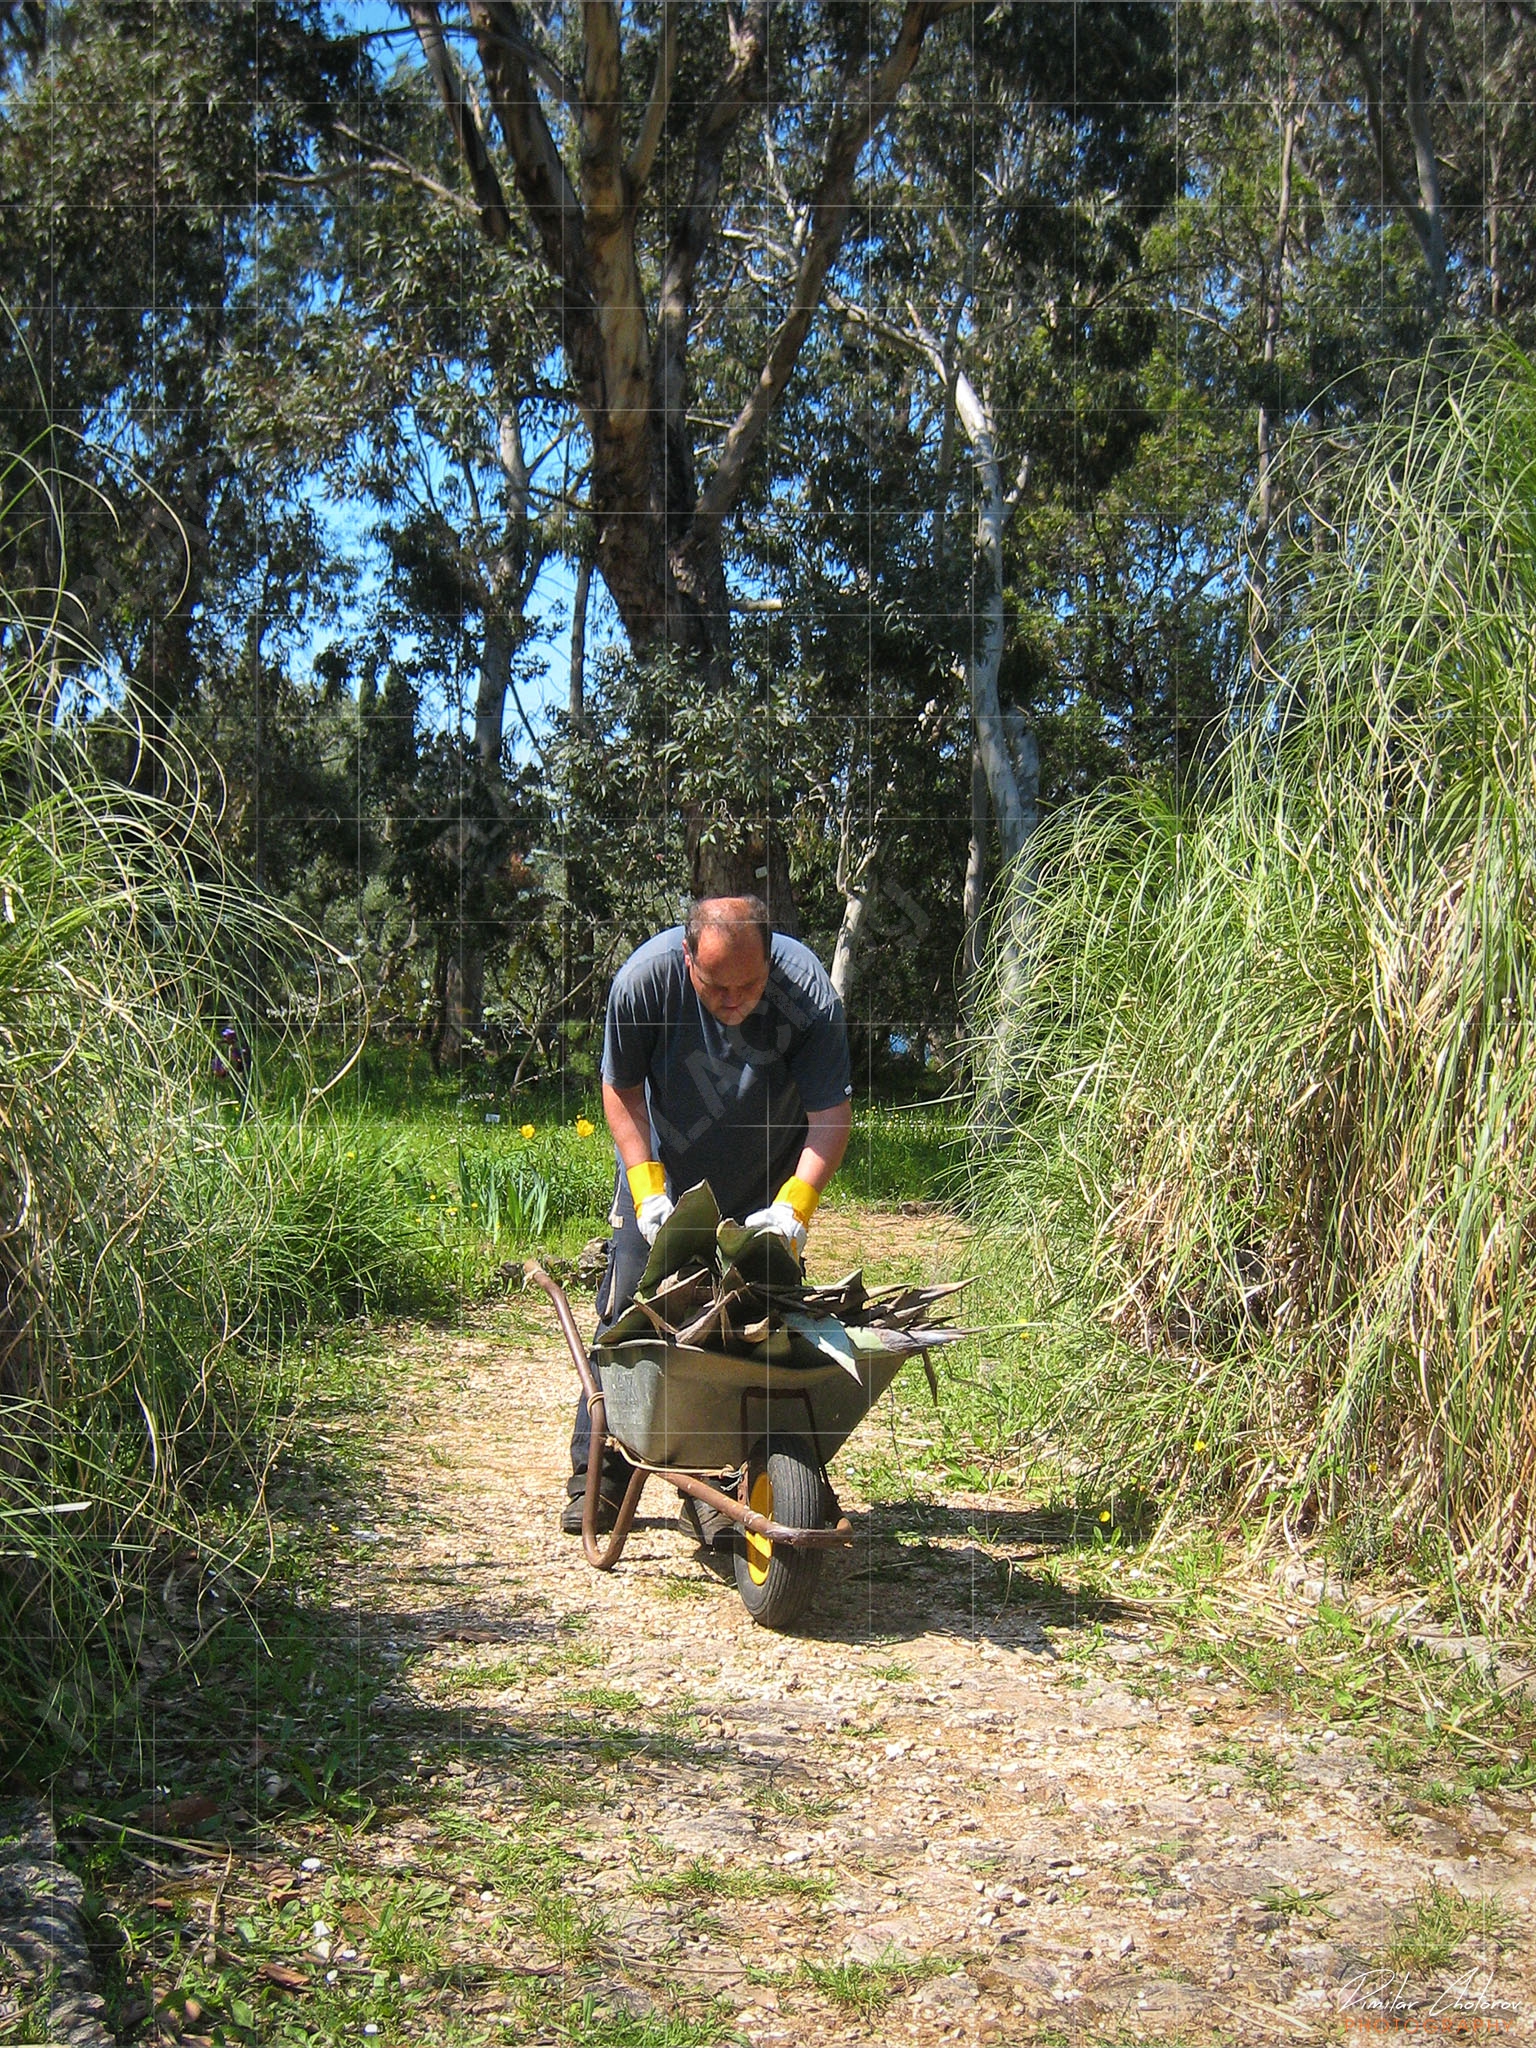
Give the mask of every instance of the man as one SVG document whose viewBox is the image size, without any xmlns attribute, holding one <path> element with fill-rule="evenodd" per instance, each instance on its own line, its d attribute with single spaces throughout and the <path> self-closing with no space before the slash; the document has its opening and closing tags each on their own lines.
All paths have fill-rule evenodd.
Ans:
<svg viewBox="0 0 1536 2048">
<path fill-rule="evenodd" d="M 619 1159 L 608 1266 L 598 1301 L 599 1327 L 608 1328 L 631 1302 L 655 1238 L 681 1192 L 707 1180 L 724 1215 L 779 1232 L 801 1254 L 819 1197 L 844 1156 L 851 1128 L 849 1055 L 842 1007 L 817 957 L 800 942 L 771 932 L 764 902 L 747 896 L 700 899 L 683 927 L 662 933 L 637 948 L 614 979 L 607 1009 L 601 1099 Z M 561 1527 L 579 1534 L 591 1429 L 583 1396 L 572 1441 L 572 1476 Z M 599 1527 L 612 1527 L 630 1468 L 610 1450 L 604 1462 Z"/>
</svg>

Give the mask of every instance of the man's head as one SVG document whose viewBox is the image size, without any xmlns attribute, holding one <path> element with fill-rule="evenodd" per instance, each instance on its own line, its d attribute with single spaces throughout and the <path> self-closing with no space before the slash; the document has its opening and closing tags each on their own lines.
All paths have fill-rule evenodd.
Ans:
<svg viewBox="0 0 1536 2048">
<path fill-rule="evenodd" d="M 758 1006 L 768 982 L 770 931 L 766 906 L 757 896 L 700 898 L 693 904 L 684 932 L 685 957 L 690 980 L 702 1004 L 718 1021 L 729 1026 L 738 1025 Z"/>
</svg>

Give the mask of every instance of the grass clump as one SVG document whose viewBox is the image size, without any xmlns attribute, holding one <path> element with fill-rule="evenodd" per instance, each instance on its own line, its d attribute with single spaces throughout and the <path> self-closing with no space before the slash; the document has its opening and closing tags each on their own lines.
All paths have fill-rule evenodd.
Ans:
<svg viewBox="0 0 1536 2048">
<path fill-rule="evenodd" d="M 1482 1949 L 1508 1939 L 1514 1930 L 1514 1919 L 1508 1909 L 1495 1899 L 1469 1897 L 1452 1886 L 1433 1881 L 1421 1889 L 1399 1919 L 1383 1958 L 1393 1969 L 1426 1976 L 1448 1968 L 1470 1943 Z"/>
<path fill-rule="evenodd" d="M 1087 1484 L 1136 1484 L 1196 1502 L 1282 1511 L 1293 1527 L 1350 1527 L 1356 1564 L 1435 1565 L 1497 1609 L 1517 1609 L 1536 1589 L 1536 1446 L 1529 1398 L 1536 1324 L 1531 1165 L 1536 1128 L 1536 370 L 1510 348 L 1434 358 L 1342 484 L 1328 547 L 1313 552 L 1262 703 L 1249 708 L 1203 790 L 1181 797 L 1146 785 L 1106 792 L 1047 822 L 1004 908 L 981 1060 L 1003 1133 L 988 1151 L 979 1191 L 1026 1320 L 1031 1362 L 1019 1438 L 1045 1431 Z"/>
<path fill-rule="evenodd" d="M 875 2020 L 896 1997 L 910 1993 L 951 1967 L 939 1958 L 914 1958 L 894 1948 L 867 1963 L 851 1959 L 831 1964 L 801 1963 L 802 1977 L 836 2007 L 867 2022 Z"/>
</svg>

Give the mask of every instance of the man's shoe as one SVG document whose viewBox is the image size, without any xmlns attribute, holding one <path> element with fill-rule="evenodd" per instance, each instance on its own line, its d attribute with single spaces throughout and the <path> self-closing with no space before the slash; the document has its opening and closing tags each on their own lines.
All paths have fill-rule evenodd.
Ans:
<svg viewBox="0 0 1536 2048">
<path fill-rule="evenodd" d="M 583 1532 L 583 1523 L 586 1483 L 585 1474 L 577 1474 L 568 1483 L 569 1498 L 560 1518 L 560 1527 L 564 1533 L 580 1536 Z M 595 1533 L 600 1535 L 611 1532 L 616 1523 L 622 1499 L 610 1490 L 605 1475 L 598 1498 L 595 1519 Z"/>
<path fill-rule="evenodd" d="M 710 1504 L 683 1496 L 681 1512 L 684 1527 L 702 1547 L 717 1551 L 731 1551 L 739 1533 L 739 1524 Z"/>
</svg>

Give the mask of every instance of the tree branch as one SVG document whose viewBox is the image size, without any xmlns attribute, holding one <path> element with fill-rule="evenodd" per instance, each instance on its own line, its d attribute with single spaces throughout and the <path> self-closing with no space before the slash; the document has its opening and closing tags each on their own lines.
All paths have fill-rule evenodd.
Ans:
<svg viewBox="0 0 1536 2048">
<path fill-rule="evenodd" d="M 734 421 L 695 516 L 696 527 L 718 524 L 731 508 L 744 482 L 747 466 L 773 410 L 786 385 L 810 327 L 832 262 L 842 242 L 851 206 L 853 180 L 864 145 L 886 117 L 915 65 L 930 24 L 953 8 L 943 0 L 908 0 L 894 43 L 882 64 L 852 83 L 834 121 L 822 173 L 811 208 L 811 227 L 787 314 L 775 336 L 753 392 Z"/>
<path fill-rule="evenodd" d="M 622 149 L 622 46 L 619 14 L 613 0 L 583 0 L 585 55 L 580 116 L 583 141 L 581 179 L 589 217 L 622 211 L 625 201 Z"/>
<path fill-rule="evenodd" d="M 496 34 L 496 40 L 504 42 L 507 48 L 525 62 L 533 76 L 539 80 L 554 99 L 574 110 L 580 107 L 582 97 L 578 88 L 557 63 L 514 26 L 508 26 Z"/>
<path fill-rule="evenodd" d="M 676 53 L 675 0 L 661 0 L 661 38 L 652 88 L 640 134 L 628 165 L 632 198 L 638 198 L 650 176 L 669 108 Z"/>
<path fill-rule="evenodd" d="M 546 263 L 562 285 L 566 316 L 590 322 L 594 316 L 587 266 L 584 216 L 533 84 L 524 38 L 520 35 L 509 0 L 470 0 L 470 17 L 485 78 L 501 131 L 512 157 L 517 188 L 527 207 Z"/>
<path fill-rule="evenodd" d="M 1362 33 L 1353 31 L 1319 0 L 1297 0 L 1302 15 L 1326 33 L 1356 70 L 1364 89 L 1367 123 L 1376 146 L 1386 188 L 1395 204 L 1408 204 L 1407 197 L 1388 146 L 1383 114 L 1384 85 L 1381 64 L 1373 55 Z"/>
<path fill-rule="evenodd" d="M 511 238 L 512 228 L 505 196 L 474 110 L 464 91 L 457 65 L 447 47 L 436 0 L 404 0 L 405 7 L 455 134 L 478 207 L 481 225 L 488 238 L 504 246 Z"/>
<path fill-rule="evenodd" d="M 731 58 L 698 127 L 691 190 L 671 238 L 661 278 L 651 381 L 652 402 L 663 419 L 668 501 L 690 518 L 696 501 L 693 450 L 685 425 L 687 351 L 698 265 L 712 234 L 726 149 L 750 106 L 760 101 L 764 87 L 768 18 L 767 0 L 752 0 L 742 18 L 729 13 Z"/>
</svg>

